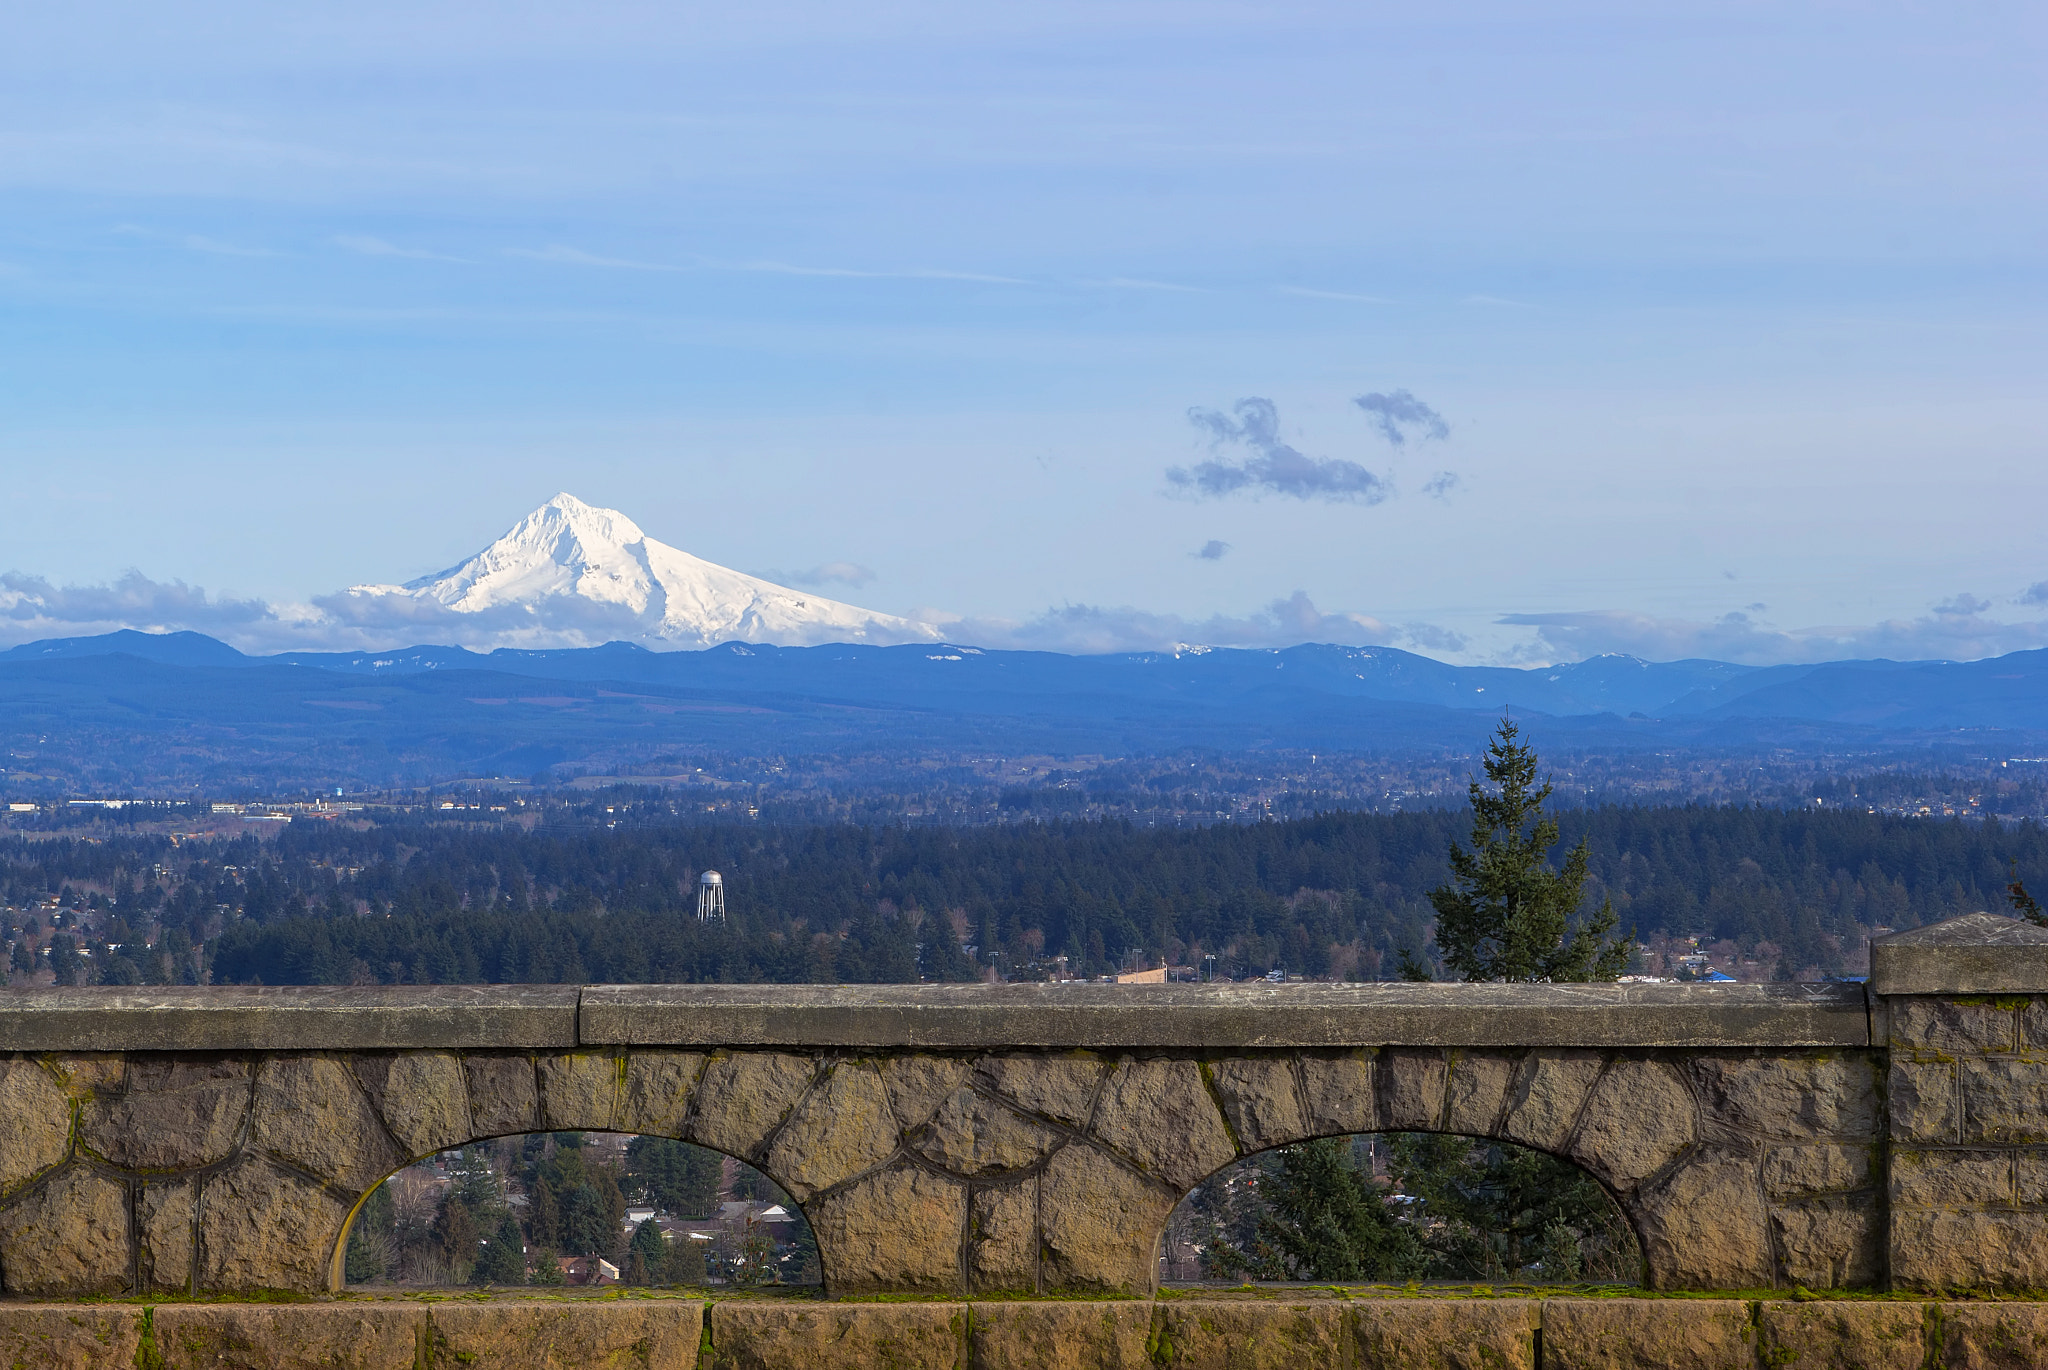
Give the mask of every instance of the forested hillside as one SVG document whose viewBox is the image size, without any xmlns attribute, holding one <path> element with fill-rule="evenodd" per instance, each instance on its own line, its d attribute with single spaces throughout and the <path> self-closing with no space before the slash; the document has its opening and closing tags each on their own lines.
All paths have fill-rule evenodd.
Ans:
<svg viewBox="0 0 2048 1370">
<path fill-rule="evenodd" d="M 1425 893 L 1445 877 L 1444 851 L 1468 820 L 1456 813 L 1332 814 L 1295 821 L 1173 830 L 1100 822 L 966 829 L 732 825 L 598 828 L 438 822 L 422 816 L 358 827 L 301 821 L 272 836 L 184 842 L 140 834 L 7 840 L 0 850 L 14 978 L 314 983 L 749 981 L 888 981 L 1041 976 L 1112 971 L 1130 954 L 1244 976 L 1275 968 L 1316 977 L 1390 974 L 1399 950 L 1425 948 L 1430 915 Z M 2048 885 L 2048 839 L 2039 827 L 1758 808 L 1614 808 L 1563 813 L 1564 843 L 1590 837 L 1594 899 L 1610 894 L 1626 928 L 1662 952 L 1671 938 L 1696 937 L 1751 974 L 1799 977 L 1858 970 L 1866 933 L 2002 905 L 2008 861 Z M 731 922 L 700 927 L 694 915 L 695 878 L 706 868 L 724 872 Z"/>
</svg>

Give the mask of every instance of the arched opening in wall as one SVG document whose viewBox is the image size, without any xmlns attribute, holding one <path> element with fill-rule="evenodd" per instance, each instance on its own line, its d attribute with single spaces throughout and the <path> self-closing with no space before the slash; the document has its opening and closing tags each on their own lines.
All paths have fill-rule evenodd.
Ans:
<svg viewBox="0 0 2048 1370">
<path fill-rule="evenodd" d="M 358 1207 L 343 1249 L 347 1287 L 537 1286 L 746 1287 L 820 1284 L 818 1247 L 798 1204 L 765 1174 L 724 1153 L 657 1135 L 566 1131 L 501 1137 L 438 1153 L 389 1175 Z"/>
<path fill-rule="evenodd" d="M 1173 1210 L 1163 1236 L 1161 1278 L 1169 1283 L 1504 1281 L 1550 1284 L 1639 1284 L 1644 1267 L 1636 1235 L 1609 1192 L 1584 1169 L 1547 1153 L 1497 1140 L 1439 1133 L 1380 1133 L 1327 1138 L 1284 1146 L 1243 1159 L 1210 1175 Z"/>
</svg>

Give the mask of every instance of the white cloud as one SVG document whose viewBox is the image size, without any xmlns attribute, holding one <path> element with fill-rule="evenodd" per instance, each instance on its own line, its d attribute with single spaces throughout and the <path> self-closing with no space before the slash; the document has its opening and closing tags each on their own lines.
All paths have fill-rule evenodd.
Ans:
<svg viewBox="0 0 2048 1370">
<path fill-rule="evenodd" d="M 1331 642 L 1349 645 L 1386 645 L 1403 635 L 1401 631 L 1369 615 L 1352 612 L 1323 613 L 1303 591 L 1242 617 L 1219 615 L 1199 620 L 1123 606 L 1066 605 L 1025 621 L 960 617 L 924 610 L 916 616 L 939 625 L 955 640 L 988 647 L 1089 654 L 1135 651 L 1171 651 L 1191 645 L 1222 647 L 1282 647 L 1308 642 Z"/>
<path fill-rule="evenodd" d="M 1986 617 L 1989 602 L 1965 593 L 1933 606 L 1927 614 L 1912 619 L 1897 618 L 1864 625 L 1828 625 L 1786 630 L 1773 627 L 1740 610 L 1706 622 L 1617 610 L 1503 615 L 1499 624 L 1534 628 L 1540 641 L 1560 659 L 1581 659 L 1603 653 L 1624 653 L 1652 660 L 1707 658 L 1753 665 L 1806 664 L 1842 659 L 1971 660 L 2048 646 L 2048 620 L 2003 621 Z"/>
</svg>

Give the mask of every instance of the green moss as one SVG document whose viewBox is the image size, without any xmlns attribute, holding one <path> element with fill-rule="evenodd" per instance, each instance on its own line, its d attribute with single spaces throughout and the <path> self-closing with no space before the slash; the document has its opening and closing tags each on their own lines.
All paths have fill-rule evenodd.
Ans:
<svg viewBox="0 0 2048 1370">
<path fill-rule="evenodd" d="M 145 1305 L 139 1321 L 139 1340 L 134 1359 L 135 1370 L 164 1370 L 165 1359 L 156 1341 L 153 1320 L 154 1307 Z"/>
</svg>

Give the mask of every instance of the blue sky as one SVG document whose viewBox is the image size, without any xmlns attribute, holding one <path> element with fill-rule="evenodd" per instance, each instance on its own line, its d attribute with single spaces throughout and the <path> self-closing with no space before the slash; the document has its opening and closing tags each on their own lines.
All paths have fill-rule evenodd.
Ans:
<svg viewBox="0 0 2048 1370">
<path fill-rule="evenodd" d="M 13 639 L 115 620 L 239 631 L 218 597 L 300 603 L 355 581 L 399 581 L 465 557 L 559 488 L 624 511 L 661 540 L 757 574 L 846 567 L 832 593 L 887 612 L 959 614 L 1049 646 L 1149 646 L 1161 640 L 1377 640 L 1462 660 L 1540 661 L 1609 650 L 1769 661 L 1854 655 L 1967 656 L 2048 644 L 2043 138 L 2048 21 L 2026 4 L 959 5 L 84 4 L 12 15 L 0 74 L 0 616 Z"/>
</svg>

